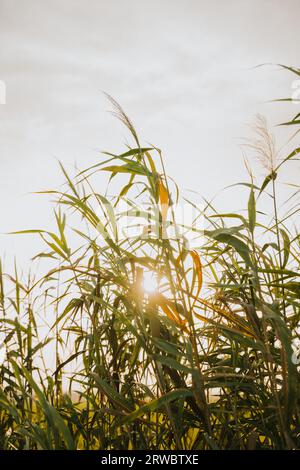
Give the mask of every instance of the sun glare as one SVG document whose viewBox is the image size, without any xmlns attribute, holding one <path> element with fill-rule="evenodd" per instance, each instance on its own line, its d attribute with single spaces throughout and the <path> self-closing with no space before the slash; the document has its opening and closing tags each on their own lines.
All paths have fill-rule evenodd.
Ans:
<svg viewBox="0 0 300 470">
<path fill-rule="evenodd" d="M 156 273 L 155 273 L 152 271 L 144 271 L 143 276 L 143 290 L 148 294 L 153 294 L 158 291 L 158 282 Z"/>
</svg>

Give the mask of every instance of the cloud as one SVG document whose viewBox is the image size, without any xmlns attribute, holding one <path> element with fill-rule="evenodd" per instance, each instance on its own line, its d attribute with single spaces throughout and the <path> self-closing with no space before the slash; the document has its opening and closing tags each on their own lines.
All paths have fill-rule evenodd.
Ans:
<svg viewBox="0 0 300 470">
<path fill-rule="evenodd" d="M 8 199 L 2 217 L 0 231 L 16 228 L 15 212 L 24 213 L 25 205 L 34 204 L 21 195 L 34 189 L 58 184 L 60 180 L 56 173 L 56 156 L 69 166 L 76 158 L 79 166 L 85 166 L 99 155 L 96 150 L 101 148 L 118 150 L 127 138 L 126 132 L 104 111 L 109 108 L 100 90 L 108 91 L 125 107 L 145 139 L 163 148 L 167 159 L 168 170 L 183 186 L 193 188 L 208 196 L 241 176 L 243 171 L 237 139 L 245 134 L 244 123 L 249 121 L 254 113 L 267 109 L 261 101 L 288 93 L 291 78 L 268 69 L 250 70 L 260 62 L 284 62 L 297 65 L 298 22 L 300 5 L 297 1 L 263 0 L 247 1 L 191 0 L 140 1 L 68 0 L 36 1 L 0 0 L 1 79 L 7 83 L 7 105 L 0 107 L 0 164 L 8 179 L 0 188 L 0 197 Z M 35 221 L 43 222 L 46 212 L 38 207 L 27 216 L 27 225 L 36 225 Z M 185 173 L 181 171 L 183 157 L 185 162 Z M 276 115 L 268 108 L 272 119 Z"/>
</svg>

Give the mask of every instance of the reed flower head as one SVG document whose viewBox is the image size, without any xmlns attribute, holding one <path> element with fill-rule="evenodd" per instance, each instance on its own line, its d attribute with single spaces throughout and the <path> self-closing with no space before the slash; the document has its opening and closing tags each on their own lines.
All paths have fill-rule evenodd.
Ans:
<svg viewBox="0 0 300 470">
<path fill-rule="evenodd" d="M 260 165 L 270 174 L 274 172 L 276 167 L 277 157 L 276 144 L 274 135 L 270 132 L 268 126 L 267 121 L 265 117 L 259 114 L 256 114 L 254 122 L 250 126 L 251 129 L 254 135 L 250 142 L 247 140 L 245 146 L 253 150 L 256 158 Z"/>
</svg>

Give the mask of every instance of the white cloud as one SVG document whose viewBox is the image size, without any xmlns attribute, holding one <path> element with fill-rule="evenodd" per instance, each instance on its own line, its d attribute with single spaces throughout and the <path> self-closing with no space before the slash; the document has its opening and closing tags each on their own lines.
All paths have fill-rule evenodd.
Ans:
<svg viewBox="0 0 300 470">
<path fill-rule="evenodd" d="M 141 132 L 143 138 L 160 146 L 166 154 L 168 170 L 182 186 L 195 189 L 209 197 L 222 187 L 235 181 L 244 172 L 237 140 L 247 132 L 244 126 L 257 111 L 268 113 L 274 122 L 280 120 L 280 109 L 264 105 L 262 101 L 288 93 L 292 78 L 285 74 L 268 69 L 249 70 L 260 62 L 283 62 L 298 66 L 298 23 L 300 5 L 297 0 L 218 1 L 190 0 L 137 1 L 71 0 L 36 1 L 0 0 L 1 79 L 7 83 L 7 105 L 0 107 L 0 168 L 6 179 L 0 188 L 0 198 L 7 201 L 2 211 L 0 233 L 15 228 L 42 225 L 49 222 L 41 205 L 23 194 L 30 191 L 58 184 L 56 156 L 69 166 L 75 159 L 80 167 L 98 158 L 95 149 L 119 149 L 127 134 L 105 111 L 109 108 L 100 92 L 106 90 L 120 101 Z M 13 245 L 20 255 L 29 239 L 21 239 Z M 11 251 L 9 243 L 1 240 L 2 246 Z M 24 216 L 28 206 L 37 208 Z M 184 158 L 185 173 L 181 170 Z"/>
</svg>

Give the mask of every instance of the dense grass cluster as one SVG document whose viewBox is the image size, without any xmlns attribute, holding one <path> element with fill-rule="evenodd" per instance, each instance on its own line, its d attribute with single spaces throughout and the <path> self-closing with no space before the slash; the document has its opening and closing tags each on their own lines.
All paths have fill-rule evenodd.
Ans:
<svg viewBox="0 0 300 470">
<path fill-rule="evenodd" d="M 292 449 L 300 447 L 300 416 L 299 373 L 296 350 L 299 339 L 300 290 L 299 275 L 300 252 L 299 233 L 295 225 L 298 215 L 297 191 L 294 187 L 284 215 L 277 202 L 278 176 L 282 167 L 298 157 L 299 147 L 277 162 L 274 143 L 261 118 L 257 122 L 257 135 L 250 146 L 268 169 L 265 179 L 259 184 L 250 172 L 249 181 L 242 184 L 247 192 L 246 210 L 240 213 L 220 213 L 207 200 L 201 208 L 190 202 L 196 217 L 190 227 L 183 227 L 177 220 L 174 208 L 176 203 L 182 201 L 177 186 L 166 174 L 160 150 L 153 147 L 143 148 L 132 124 L 120 107 L 113 101 L 117 114 L 130 130 L 135 144 L 120 155 L 107 154 L 99 163 L 71 178 L 63 168 L 66 181 L 65 191 L 48 191 L 55 200 L 56 231 L 29 230 L 25 232 L 43 238 L 46 249 L 36 257 L 46 259 L 53 267 L 42 279 L 20 276 L 17 267 L 11 276 L 0 271 L 0 325 L 3 341 L 3 362 L 0 368 L 0 449 Z M 107 191 L 99 191 L 98 176 L 105 170 L 110 176 L 110 188 L 117 184 L 121 189 L 114 197 Z M 129 217 L 132 230 L 142 228 L 140 235 L 132 235 L 120 228 L 122 220 Z M 259 207 L 271 200 L 273 213 L 264 214 Z M 297 116 L 288 125 L 300 125 Z M 146 289 L 150 278 L 155 288 Z M 299 69 L 291 69 L 293 73 L 300 75 Z"/>
</svg>

